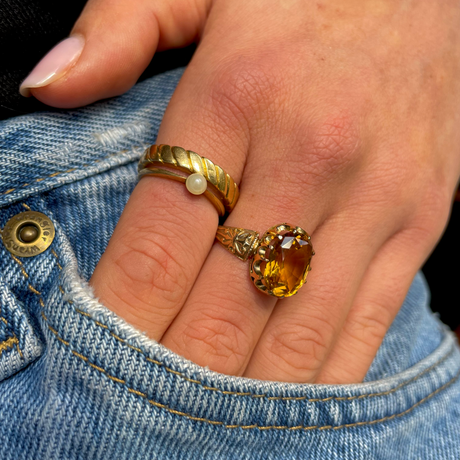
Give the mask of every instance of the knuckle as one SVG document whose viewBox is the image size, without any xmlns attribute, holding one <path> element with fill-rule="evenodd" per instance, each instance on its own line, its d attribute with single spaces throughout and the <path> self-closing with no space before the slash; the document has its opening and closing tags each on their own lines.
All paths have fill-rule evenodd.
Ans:
<svg viewBox="0 0 460 460">
<path fill-rule="evenodd" d="M 116 271 L 115 281 L 118 292 L 125 293 L 126 303 L 132 304 L 134 299 L 144 305 L 162 305 L 158 300 L 166 301 L 167 306 L 181 302 L 185 294 L 187 281 L 187 271 L 184 266 L 179 260 L 179 255 L 174 249 L 174 244 L 170 237 L 142 229 L 136 229 L 119 242 L 121 249 L 113 260 L 113 266 Z"/>
<path fill-rule="evenodd" d="M 319 190 L 319 187 L 342 183 L 347 174 L 360 166 L 363 150 L 359 132 L 354 114 L 339 111 L 334 114 L 314 120 L 309 120 L 301 113 L 293 120 L 293 114 L 289 115 L 292 127 L 287 138 L 283 136 L 274 144 L 267 151 L 271 161 L 264 161 L 255 168 L 245 170 L 245 180 L 255 183 L 259 182 L 259 176 L 278 178 L 270 184 L 270 188 L 267 193 L 272 201 L 282 200 L 282 207 L 289 205 L 288 201 L 281 197 L 288 197 L 292 199 L 291 206 L 294 212 L 299 203 L 299 195 L 298 190 L 305 190 L 309 187 Z M 355 177 L 352 173 L 349 178 Z"/>
<path fill-rule="evenodd" d="M 300 374 L 309 373 L 314 374 L 318 372 L 321 366 L 328 349 L 326 334 L 322 331 L 305 324 L 303 325 L 282 324 L 270 331 L 267 342 L 268 344 L 267 350 L 271 355 L 275 356 L 279 367 L 285 372 L 298 378 Z"/>
<path fill-rule="evenodd" d="M 194 355 L 198 355 L 202 357 L 203 365 L 207 365 L 215 371 L 227 373 L 241 373 L 243 370 L 243 366 L 249 357 L 251 349 L 250 338 L 242 325 L 241 318 L 234 314 L 223 316 L 221 312 L 208 309 L 201 311 L 199 317 L 188 322 L 183 332 L 182 339 L 184 345 L 189 349 L 194 349 Z"/>
<path fill-rule="evenodd" d="M 343 170 L 347 166 L 354 163 L 359 157 L 360 150 L 359 148 L 360 140 L 357 127 L 355 123 L 352 115 L 345 112 L 340 112 L 336 114 L 332 114 L 326 118 L 314 123 L 312 129 L 313 130 L 307 155 L 310 167 L 316 167 L 318 171 L 334 172 Z"/>
<path fill-rule="evenodd" d="M 447 187 L 437 184 L 433 184 L 432 186 L 428 186 L 421 191 L 418 197 L 415 198 L 416 204 L 413 208 L 412 217 L 409 222 L 408 228 L 416 236 L 422 240 L 428 240 L 432 245 L 436 242 L 443 232 L 449 219 L 451 209 L 452 197 L 452 191 Z"/>
<path fill-rule="evenodd" d="M 309 181 L 316 185 L 326 183 L 340 179 L 360 162 L 362 152 L 360 135 L 354 114 L 344 111 L 339 111 L 315 120 L 307 120 L 303 123 L 297 123 L 298 127 L 294 133 L 293 139 L 295 143 L 290 156 L 289 181 L 293 180 L 301 184 Z"/>
<path fill-rule="evenodd" d="M 212 75 L 209 90 L 210 106 L 213 112 L 226 122 L 232 121 L 244 126 L 248 130 L 257 118 L 264 115 L 265 110 L 277 97 L 282 85 L 281 80 L 263 58 L 249 61 L 241 56 L 232 56 L 218 64 Z"/>
</svg>

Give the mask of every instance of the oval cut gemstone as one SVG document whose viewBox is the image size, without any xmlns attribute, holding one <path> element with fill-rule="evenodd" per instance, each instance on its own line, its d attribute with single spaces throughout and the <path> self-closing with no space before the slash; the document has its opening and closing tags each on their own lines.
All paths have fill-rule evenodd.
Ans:
<svg viewBox="0 0 460 460">
<path fill-rule="evenodd" d="M 286 229 L 288 230 L 276 233 L 268 245 L 269 249 L 266 254 L 266 263 L 263 272 L 264 284 L 273 295 L 279 297 L 288 297 L 296 294 L 305 282 L 308 273 L 313 252 L 312 245 L 308 239 L 308 235 L 300 234 L 296 234 L 293 229 Z M 267 232 L 268 235 L 273 234 L 273 230 Z"/>
</svg>

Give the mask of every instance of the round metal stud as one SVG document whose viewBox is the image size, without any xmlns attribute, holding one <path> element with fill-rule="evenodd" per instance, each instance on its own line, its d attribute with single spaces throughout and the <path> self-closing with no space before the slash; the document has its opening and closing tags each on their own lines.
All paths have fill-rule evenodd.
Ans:
<svg viewBox="0 0 460 460">
<path fill-rule="evenodd" d="M 18 232 L 18 236 L 21 241 L 25 243 L 31 243 L 37 240 L 37 239 L 39 235 L 39 228 L 33 225 L 25 225 L 25 226 L 21 228 Z"/>
<path fill-rule="evenodd" d="M 27 211 L 15 215 L 5 224 L 2 237 L 4 245 L 8 251 L 16 256 L 23 257 L 32 257 L 42 253 L 51 245 L 55 235 L 55 229 L 53 223 L 45 214 L 34 211 Z"/>
</svg>

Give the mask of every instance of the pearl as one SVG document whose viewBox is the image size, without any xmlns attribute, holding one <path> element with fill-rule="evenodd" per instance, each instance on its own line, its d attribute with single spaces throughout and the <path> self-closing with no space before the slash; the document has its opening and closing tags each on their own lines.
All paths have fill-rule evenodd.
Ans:
<svg viewBox="0 0 460 460">
<path fill-rule="evenodd" d="M 186 187 L 189 192 L 195 195 L 201 195 L 206 191 L 207 187 L 207 183 L 206 178 L 202 175 L 198 173 L 195 173 L 188 176 L 186 180 Z"/>
</svg>

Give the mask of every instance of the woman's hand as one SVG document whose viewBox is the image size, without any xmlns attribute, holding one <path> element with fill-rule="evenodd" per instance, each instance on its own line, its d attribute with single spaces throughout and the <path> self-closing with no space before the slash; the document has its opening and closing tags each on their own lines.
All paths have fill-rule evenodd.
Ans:
<svg viewBox="0 0 460 460">
<path fill-rule="evenodd" d="M 77 106 L 124 92 L 134 83 L 156 50 L 183 45 L 200 36 L 199 47 L 177 88 L 164 117 L 157 141 L 193 150 L 226 169 L 241 186 L 241 198 L 225 225 L 264 231 L 282 221 L 301 226 L 311 234 L 316 253 L 307 285 L 294 297 L 278 301 L 257 291 L 249 279 L 247 266 L 213 242 L 218 221 L 215 209 L 204 197 L 191 196 L 182 184 L 147 176 L 138 183 L 90 282 L 103 304 L 175 352 L 219 372 L 255 378 L 296 382 L 348 383 L 362 380 L 416 273 L 438 240 L 448 219 L 453 194 L 460 172 L 460 1 L 327 1 L 277 0 L 154 1 L 90 0 L 73 32 L 85 38 L 84 51 L 43 86 L 31 92 L 43 102 L 60 107 Z"/>
</svg>

